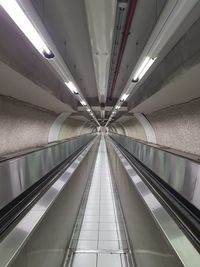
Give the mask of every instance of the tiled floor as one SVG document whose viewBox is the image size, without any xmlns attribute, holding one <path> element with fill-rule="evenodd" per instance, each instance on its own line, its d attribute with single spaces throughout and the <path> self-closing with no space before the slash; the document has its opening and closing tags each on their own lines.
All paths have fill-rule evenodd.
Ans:
<svg viewBox="0 0 200 267">
<path fill-rule="evenodd" d="M 70 265 L 73 267 L 105 267 L 109 266 L 118 267 L 127 267 L 126 255 L 128 247 L 122 218 L 116 191 L 113 183 L 111 179 L 110 170 L 107 153 L 106 151 L 105 140 L 102 138 L 100 142 L 97 158 L 92 179 L 87 201 L 86 205 L 84 207 L 83 218 L 79 218 L 80 222 L 78 222 L 73 238 L 72 246 L 73 254 L 73 258 Z"/>
</svg>

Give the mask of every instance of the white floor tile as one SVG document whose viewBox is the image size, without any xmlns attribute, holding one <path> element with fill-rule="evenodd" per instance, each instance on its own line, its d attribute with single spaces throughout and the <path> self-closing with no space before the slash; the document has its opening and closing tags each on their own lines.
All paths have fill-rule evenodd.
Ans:
<svg viewBox="0 0 200 267">
<path fill-rule="evenodd" d="M 100 216 L 103 216 L 101 215 L 106 216 L 114 216 L 115 214 L 114 210 L 102 210 L 101 208 L 100 212 Z"/>
<path fill-rule="evenodd" d="M 82 224 L 81 230 L 96 231 L 100 230 L 99 229 L 99 223 L 93 222 L 95 223 L 90 222 L 86 222 Z"/>
<path fill-rule="evenodd" d="M 98 249 L 107 250 L 107 249 L 110 250 L 117 250 L 119 249 L 119 245 L 118 241 L 101 241 L 101 239 L 98 243 Z"/>
<path fill-rule="evenodd" d="M 100 209 L 111 210 L 113 210 L 114 207 L 113 204 L 100 204 Z"/>
<path fill-rule="evenodd" d="M 85 212 L 85 216 L 99 216 L 100 214 L 98 208 L 97 210 L 91 209 L 87 209 Z"/>
<path fill-rule="evenodd" d="M 77 244 L 76 249 L 91 250 L 96 250 L 97 248 L 97 241 L 91 240 L 79 240 Z"/>
<path fill-rule="evenodd" d="M 111 215 L 112 216 L 106 216 L 100 215 L 100 222 L 113 222 L 114 224 L 115 220 L 115 216 Z"/>
<path fill-rule="evenodd" d="M 99 228 L 100 231 L 110 231 L 118 229 L 117 228 L 115 223 L 100 223 Z"/>
<path fill-rule="evenodd" d="M 101 205 L 113 205 L 113 200 L 111 199 L 101 199 L 100 204 Z"/>
<path fill-rule="evenodd" d="M 100 206 L 96 204 L 88 204 L 87 206 L 86 204 L 86 209 L 94 209 L 99 210 Z"/>
<path fill-rule="evenodd" d="M 97 258 L 96 254 L 82 253 L 76 253 L 74 256 L 73 260 L 72 267 L 96 267 L 96 256 Z"/>
<path fill-rule="evenodd" d="M 98 231 L 81 231 L 79 236 L 79 240 L 98 240 Z"/>
<path fill-rule="evenodd" d="M 83 223 L 88 222 L 99 222 L 99 216 L 88 216 L 90 215 L 86 216 L 88 215 L 84 216 Z"/>
<path fill-rule="evenodd" d="M 99 240 L 105 240 L 109 241 L 118 240 L 118 238 L 117 231 L 99 231 Z"/>
<path fill-rule="evenodd" d="M 89 201 L 88 199 L 87 205 L 99 205 L 100 204 L 99 200 L 95 200 L 91 199 Z"/>
<path fill-rule="evenodd" d="M 120 255 L 116 254 L 101 254 L 97 256 L 99 257 L 98 258 L 97 267 L 111 267 L 109 266 L 117 267 L 121 267 L 121 260 Z"/>
<path fill-rule="evenodd" d="M 80 217 L 80 222 L 77 228 L 81 230 L 79 235 L 78 230 L 75 235 L 78 240 L 74 241 L 72 246 L 76 245 L 75 249 L 86 250 L 111 250 L 113 251 L 121 249 L 127 249 L 128 245 L 127 244 L 121 215 L 119 207 L 120 204 L 115 184 L 113 185 L 110 174 L 110 167 L 108 163 L 108 158 L 106 153 L 105 142 L 101 141 L 91 185 L 88 191 L 88 197 L 86 207 L 83 205 L 82 209 L 83 223 Z M 123 267 L 126 267 L 126 257 L 122 258 L 120 254 L 94 253 L 75 253 L 74 259 L 72 267 L 112 267 L 122 267 L 122 263 L 124 263 Z"/>
</svg>

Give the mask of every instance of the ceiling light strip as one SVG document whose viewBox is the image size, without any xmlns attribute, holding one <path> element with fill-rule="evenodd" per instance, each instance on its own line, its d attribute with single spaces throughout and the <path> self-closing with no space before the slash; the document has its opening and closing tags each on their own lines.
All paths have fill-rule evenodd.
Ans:
<svg viewBox="0 0 200 267">
<path fill-rule="evenodd" d="M 0 0 L 0 5 L 23 33 L 30 42 L 41 55 L 49 60 L 48 62 L 52 68 L 55 73 L 59 76 L 71 92 L 75 95 L 80 95 L 77 98 L 81 97 L 85 104 L 84 106 L 88 106 L 79 88 L 74 80 L 72 75 L 59 53 L 57 49 L 49 36 L 40 19 L 38 15 L 32 5 L 30 1 L 24 1 L 23 4 L 19 1 L 13 0 Z"/>
<path fill-rule="evenodd" d="M 179 0 L 173 1 L 175 0 L 169 0 L 166 5 L 145 47 L 131 75 L 126 85 L 122 94 L 127 93 L 125 94 L 130 94 L 136 85 L 136 83 L 140 81 L 148 71 L 151 67 L 155 61 L 162 50 L 176 31 L 181 24 L 198 2 L 198 0 Z M 120 100 L 119 100 L 116 105 L 121 105 Z M 110 117 L 109 119 L 106 125 L 110 122 Z"/>
<path fill-rule="evenodd" d="M 24 34 L 41 55 L 48 58 L 53 58 L 54 56 L 50 49 L 49 49 L 40 35 L 20 6 L 18 2 L 15 0 L 0 0 L 0 4 L 15 23 L 18 27 Z"/>
</svg>

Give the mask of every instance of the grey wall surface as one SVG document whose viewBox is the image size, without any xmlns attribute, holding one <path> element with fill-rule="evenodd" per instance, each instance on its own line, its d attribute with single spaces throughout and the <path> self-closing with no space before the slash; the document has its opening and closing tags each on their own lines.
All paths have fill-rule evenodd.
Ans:
<svg viewBox="0 0 200 267">
<path fill-rule="evenodd" d="M 109 158 L 111 164 L 112 174 L 116 182 L 119 194 L 123 212 L 130 241 L 133 253 L 136 263 L 136 267 L 167 267 L 169 266 L 174 267 L 178 267 L 182 266 L 167 241 L 162 234 L 156 223 L 152 217 L 141 197 L 139 195 L 137 191 L 115 152 L 110 142 L 111 141 L 107 141 Z"/>
<path fill-rule="evenodd" d="M 60 140 L 76 136 L 82 134 L 84 134 L 92 132 L 92 129 L 90 128 L 85 124 L 85 128 L 84 125 L 84 121 L 68 117 L 64 122 L 60 130 L 59 137 L 58 137 Z"/>
<path fill-rule="evenodd" d="M 126 130 L 127 136 L 133 137 L 133 138 L 142 140 L 146 141 L 147 140 L 144 128 L 143 127 L 139 121 L 135 118 L 133 116 L 133 118 L 126 121 L 122 123 Z"/>
<path fill-rule="evenodd" d="M 157 143 L 166 146 L 179 150 L 190 153 L 200 155 L 200 138 L 199 140 L 200 132 L 200 99 L 198 99 L 187 103 L 173 106 L 153 113 L 147 116 L 150 122 L 154 129 L 157 139 Z"/>
<path fill-rule="evenodd" d="M 200 98 L 193 100 L 186 103 L 174 105 L 168 107 L 145 115 L 151 125 L 153 129 L 156 136 L 156 143 L 165 147 L 168 147 L 177 150 L 196 155 L 200 155 L 200 142 L 199 138 L 200 134 Z M 131 137 L 145 141 L 147 140 L 144 127 L 140 123 L 137 119 L 133 117 L 132 119 L 128 119 L 122 122 L 126 132 L 126 135 Z M 117 128 L 117 133 L 124 134 L 119 132 Z"/>
<path fill-rule="evenodd" d="M 121 124 L 117 122 L 116 122 L 111 126 L 114 126 L 115 130 L 116 128 L 117 133 L 124 135 L 126 134 L 125 131 L 125 130 L 122 124 Z"/>
<path fill-rule="evenodd" d="M 15 99 L 3 96 L 0 96 L 0 155 L 2 155 L 22 150 L 29 148 L 47 144 L 49 131 L 52 124 L 56 117 L 55 113 L 48 112 L 35 107 L 20 101 L 15 100 Z"/>
<path fill-rule="evenodd" d="M 31 149 L 39 146 L 48 144 L 48 139 L 51 126 L 59 115 L 55 113 L 48 110 L 42 109 L 36 106 L 31 105 L 25 102 L 9 97 L 0 95 L 0 157 L 3 156 L 28 149 Z M 75 136 L 92 132 L 92 128 L 88 126 L 88 124 L 83 125 L 84 121 L 69 117 L 65 120 L 61 126 L 60 131 L 58 136 L 58 140 L 66 139 Z"/>
<path fill-rule="evenodd" d="M 94 163 L 96 159 L 98 145 L 97 141 L 71 178 L 70 180 L 56 201 L 50 209 L 29 240 L 24 248 L 12 265 L 12 267 L 60 267 L 69 244 L 72 233 L 85 187 L 88 180 L 92 174 Z"/>
</svg>

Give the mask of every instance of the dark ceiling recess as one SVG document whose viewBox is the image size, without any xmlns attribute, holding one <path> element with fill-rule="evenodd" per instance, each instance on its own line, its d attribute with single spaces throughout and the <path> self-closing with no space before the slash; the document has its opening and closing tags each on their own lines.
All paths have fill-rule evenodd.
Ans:
<svg viewBox="0 0 200 267">
<path fill-rule="evenodd" d="M 110 70 L 110 76 L 113 79 L 109 81 L 109 93 L 108 91 L 109 101 L 112 97 L 113 91 L 116 83 L 121 63 L 124 52 L 126 45 L 127 40 L 130 30 L 131 25 L 135 11 L 137 2 L 137 0 L 129 0 L 129 4 L 126 2 L 128 1 L 124 1 L 120 0 L 122 1 L 118 1 L 118 7 L 115 25 L 115 31 L 113 44 L 112 55 Z M 125 19 L 124 28 L 123 25 L 122 16 L 122 12 L 127 14 Z M 123 34 L 119 40 L 119 36 L 116 34 L 118 33 Z M 121 38 L 121 41 L 119 48 L 117 49 L 118 42 L 120 41 Z M 128 11 L 126 11 L 126 7 L 127 3 L 128 5 Z M 121 25 L 120 27 L 119 29 L 119 25 Z M 116 61 L 116 57 L 117 55 L 117 59 Z M 123 31 L 122 29 L 123 26 Z"/>
</svg>

